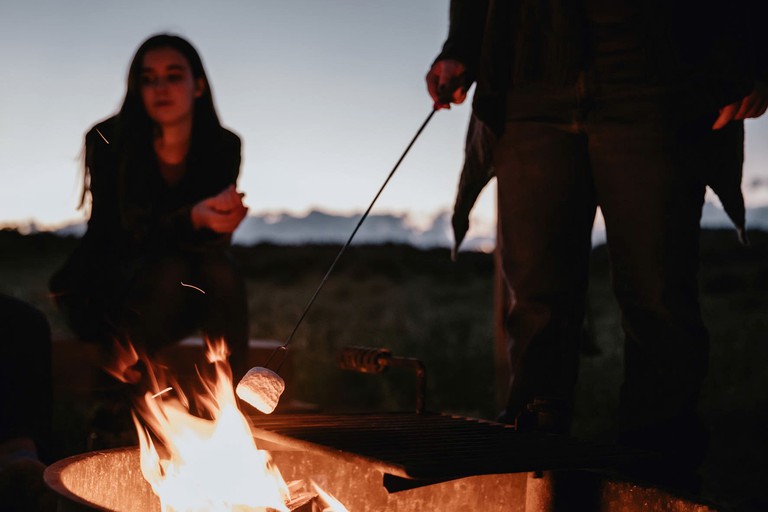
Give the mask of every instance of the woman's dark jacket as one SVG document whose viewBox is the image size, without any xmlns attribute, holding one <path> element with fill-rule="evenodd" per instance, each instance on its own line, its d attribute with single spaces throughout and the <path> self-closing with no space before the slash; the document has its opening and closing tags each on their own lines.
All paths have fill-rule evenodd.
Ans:
<svg viewBox="0 0 768 512">
<path fill-rule="evenodd" d="M 142 252 L 148 249 L 162 248 L 192 250 L 214 245 L 228 245 L 230 236 L 215 233 L 207 229 L 195 230 L 191 223 L 190 211 L 195 204 L 206 198 L 214 196 L 237 181 L 241 161 L 241 145 L 239 137 L 230 131 L 222 129 L 219 140 L 211 143 L 211 147 L 199 151 L 193 142 L 186 160 L 187 170 L 175 188 L 167 186 L 159 170 L 153 150 L 150 146 L 138 149 L 149 155 L 144 165 L 131 165 L 129 158 L 122 155 L 116 118 L 113 117 L 93 127 L 87 134 L 85 140 L 88 186 L 92 200 L 87 232 L 81 244 L 97 251 Z"/>
<path fill-rule="evenodd" d="M 214 196 L 237 181 L 241 160 L 241 142 L 237 135 L 222 128 L 217 136 L 208 136 L 205 144 L 196 144 L 194 137 L 186 161 L 186 171 L 175 187 L 168 187 L 161 175 L 151 140 L 128 143 L 115 116 L 94 126 L 85 136 L 86 187 L 91 194 L 91 210 L 86 232 L 79 245 L 63 266 L 51 278 L 49 285 L 54 298 L 70 317 L 89 310 L 103 300 L 103 310 L 115 306 L 128 284 L 147 260 L 167 252 L 223 251 L 230 245 L 231 235 L 216 233 L 206 228 L 196 229 L 192 226 L 190 213 L 193 206 L 201 200 Z M 129 155 L 144 155 L 142 166 Z M 71 311 L 81 307 L 82 300 L 90 304 L 81 311 Z"/>
<path fill-rule="evenodd" d="M 480 192 L 493 176 L 491 161 L 494 145 L 504 127 L 506 92 L 518 82 L 572 83 L 589 58 L 583 7 L 584 0 L 451 0 L 449 36 L 436 60 L 455 59 L 467 66 L 467 86 L 476 83 L 473 101 L 473 113 L 467 135 L 465 160 L 454 210 L 453 222 L 455 237 L 454 255 L 467 231 L 469 213 Z M 768 38 L 759 25 L 765 22 L 766 1 L 762 0 L 737 0 L 727 4 L 696 0 L 626 0 L 638 6 L 649 60 L 657 65 L 655 71 L 662 83 L 689 85 L 681 108 L 688 112 L 712 112 L 747 95 L 757 79 L 768 79 Z M 740 185 L 743 159 L 743 124 L 732 122 L 727 128 L 713 133 L 706 145 L 717 150 L 708 161 L 707 182 L 719 196 L 741 235 L 744 227 L 744 208 Z"/>
</svg>

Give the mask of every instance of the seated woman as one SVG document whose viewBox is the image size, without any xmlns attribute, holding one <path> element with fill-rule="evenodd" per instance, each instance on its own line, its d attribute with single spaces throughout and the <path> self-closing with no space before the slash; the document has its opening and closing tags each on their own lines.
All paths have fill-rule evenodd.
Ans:
<svg viewBox="0 0 768 512">
<path fill-rule="evenodd" d="M 198 53 L 189 42 L 175 35 L 160 34 L 150 37 L 138 49 L 130 65 L 126 95 L 118 113 L 91 128 L 85 136 L 85 165 L 82 207 L 89 193 L 91 200 L 87 232 L 64 266 L 51 277 L 50 286 L 55 302 L 64 313 L 75 333 L 83 340 L 99 343 L 104 349 L 107 364 L 114 361 L 114 341 L 129 342 L 147 355 L 200 329 L 206 337 L 227 340 L 235 377 L 244 374 L 249 329 L 245 283 L 229 253 L 231 235 L 248 212 L 235 188 L 241 161 L 240 137 L 221 126 L 214 105 L 211 88 Z M 141 376 L 135 369 L 126 368 L 123 379 L 135 383 Z"/>
</svg>

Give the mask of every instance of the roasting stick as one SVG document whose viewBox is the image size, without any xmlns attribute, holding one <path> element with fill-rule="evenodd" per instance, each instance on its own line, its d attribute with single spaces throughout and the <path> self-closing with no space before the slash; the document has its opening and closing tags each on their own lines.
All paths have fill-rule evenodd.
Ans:
<svg viewBox="0 0 768 512">
<path fill-rule="evenodd" d="M 279 351 L 285 353 L 287 345 L 292 341 L 293 337 L 322 289 L 329 278 L 339 260 L 352 241 L 362 224 L 368 216 L 374 205 L 411 148 L 434 114 L 438 110 L 436 106 L 429 114 L 418 130 L 393 168 L 383 183 L 367 209 L 359 220 L 351 234 L 336 256 L 319 285 L 311 297 L 290 334 L 282 346 L 278 347 L 274 350 L 265 364 L 267 368 L 274 357 Z M 279 371 L 285 359 L 284 355 L 275 371 Z"/>
<path fill-rule="evenodd" d="M 274 411 L 281 395 L 285 388 L 285 382 L 277 373 L 286 359 L 287 347 L 322 289 L 329 278 L 340 258 L 352 241 L 362 224 L 368 216 L 374 205 L 411 148 L 424 130 L 436 112 L 446 105 L 450 104 L 450 94 L 459 87 L 453 87 L 451 82 L 444 90 L 448 93 L 442 94 L 407 146 L 381 186 L 344 245 L 340 249 L 325 275 L 304 308 L 298 320 L 284 343 L 273 351 L 263 367 L 255 367 L 250 369 L 237 385 L 236 392 L 239 397 L 262 412 L 269 414 Z M 274 371 L 268 368 L 277 353 L 281 353 L 282 357 Z"/>
</svg>

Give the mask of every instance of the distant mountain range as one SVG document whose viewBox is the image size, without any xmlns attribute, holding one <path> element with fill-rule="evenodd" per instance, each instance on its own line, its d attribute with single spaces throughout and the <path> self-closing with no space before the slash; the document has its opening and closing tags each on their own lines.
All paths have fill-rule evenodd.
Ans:
<svg viewBox="0 0 768 512">
<path fill-rule="evenodd" d="M 233 238 L 234 243 L 245 245 L 261 243 L 271 243 L 281 245 L 320 244 L 340 244 L 347 241 L 360 218 L 362 214 L 344 215 L 331 214 L 315 210 L 305 215 L 285 213 L 250 215 L 241 224 L 235 232 Z M 406 214 L 370 214 L 355 235 L 352 244 L 372 244 L 391 243 L 406 244 L 421 248 L 442 247 L 450 247 L 453 242 L 450 212 L 442 212 L 435 215 L 426 229 L 417 227 Z M 495 237 L 493 232 L 469 235 L 462 247 L 469 250 L 481 250 L 494 244 Z M 63 236 L 81 236 L 85 231 L 85 223 L 74 223 L 58 229 L 53 233 Z M 26 231 L 38 231 L 33 226 Z"/>
<path fill-rule="evenodd" d="M 266 242 L 281 245 L 290 245 L 326 243 L 338 244 L 346 242 L 360 218 L 360 214 L 347 216 L 312 211 L 305 215 L 286 213 L 253 215 L 246 218 L 234 234 L 234 243 L 248 245 Z M 435 215 L 428 227 L 420 228 L 413 224 L 408 215 L 382 214 L 371 214 L 362 225 L 352 241 L 356 244 L 402 243 L 422 248 L 449 247 L 454 243 L 449 212 L 442 212 Z M 711 203 L 705 203 L 702 215 L 702 227 L 712 229 L 731 228 L 730 221 L 721 208 Z M 484 232 L 476 229 L 470 232 L 462 246 L 464 250 L 489 250 L 495 243 L 495 234 L 491 229 Z M 747 209 L 747 229 L 759 229 L 768 231 L 768 206 Z M 85 230 L 84 223 L 76 223 L 54 231 L 58 235 L 81 236 Z M 597 245 L 604 242 L 605 236 L 603 228 L 596 227 L 593 233 L 593 243 Z"/>
</svg>

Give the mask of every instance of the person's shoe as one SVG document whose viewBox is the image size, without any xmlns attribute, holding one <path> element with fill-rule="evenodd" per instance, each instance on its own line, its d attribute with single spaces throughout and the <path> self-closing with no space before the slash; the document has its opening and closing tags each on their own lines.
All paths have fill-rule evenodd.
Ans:
<svg viewBox="0 0 768 512">
<path fill-rule="evenodd" d="M 568 435 L 572 418 L 572 409 L 568 401 L 560 399 L 544 398 L 537 397 L 522 410 L 514 414 L 509 413 L 508 410 L 502 411 L 497 418 L 497 422 L 513 425 L 517 432 L 539 432 L 549 434 Z"/>
</svg>

